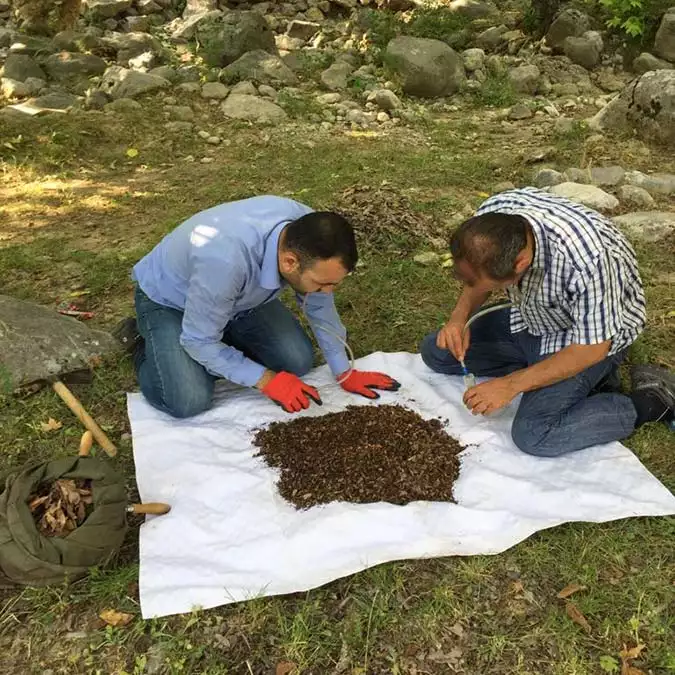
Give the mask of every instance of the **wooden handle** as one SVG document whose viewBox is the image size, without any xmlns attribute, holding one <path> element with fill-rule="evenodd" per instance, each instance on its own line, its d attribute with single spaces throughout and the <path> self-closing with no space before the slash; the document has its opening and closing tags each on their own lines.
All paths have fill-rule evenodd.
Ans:
<svg viewBox="0 0 675 675">
<path fill-rule="evenodd" d="M 92 433 L 94 438 L 110 457 L 116 456 L 117 452 L 117 448 L 93 419 L 78 400 L 62 382 L 57 381 L 52 384 L 54 390 L 69 408 L 78 418 L 87 429 Z"/>
<path fill-rule="evenodd" d="M 162 515 L 168 513 L 171 509 L 170 505 L 163 503 L 146 503 L 144 504 L 134 504 L 129 507 L 130 512 L 139 515 L 143 514 Z"/>
<path fill-rule="evenodd" d="M 81 438 L 78 455 L 81 457 L 85 457 L 89 456 L 92 447 L 93 441 L 93 436 L 92 431 L 88 430 L 83 433 Z"/>
</svg>

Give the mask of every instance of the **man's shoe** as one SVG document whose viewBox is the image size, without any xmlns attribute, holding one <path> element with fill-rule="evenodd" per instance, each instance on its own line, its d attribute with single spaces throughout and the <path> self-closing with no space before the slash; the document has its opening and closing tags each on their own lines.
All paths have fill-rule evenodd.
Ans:
<svg viewBox="0 0 675 675">
<path fill-rule="evenodd" d="M 638 413 L 637 426 L 652 421 L 663 421 L 670 424 L 675 416 L 675 374 L 665 368 L 649 365 L 640 365 L 631 368 L 631 397 Z"/>
<path fill-rule="evenodd" d="M 113 329 L 111 333 L 128 353 L 133 353 L 142 339 L 138 331 L 136 318 L 132 317 L 128 317 L 120 321 Z"/>
</svg>

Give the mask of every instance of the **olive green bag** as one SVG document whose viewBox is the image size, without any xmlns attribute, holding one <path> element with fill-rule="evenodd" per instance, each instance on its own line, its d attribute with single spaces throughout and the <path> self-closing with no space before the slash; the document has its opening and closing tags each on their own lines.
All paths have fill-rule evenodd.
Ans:
<svg viewBox="0 0 675 675">
<path fill-rule="evenodd" d="M 85 575 L 91 567 L 106 564 L 121 545 L 127 529 L 126 514 L 126 491 L 123 479 L 102 461 L 91 457 L 74 457 L 55 460 L 36 465 L 8 478 L 0 498 L 0 579 L 15 584 L 39 586 L 73 581 Z M 28 505 L 29 496 L 34 493 L 40 483 L 53 481 L 60 478 L 91 480 L 93 510 L 83 523 L 65 537 L 46 537 L 39 532 Z"/>
</svg>

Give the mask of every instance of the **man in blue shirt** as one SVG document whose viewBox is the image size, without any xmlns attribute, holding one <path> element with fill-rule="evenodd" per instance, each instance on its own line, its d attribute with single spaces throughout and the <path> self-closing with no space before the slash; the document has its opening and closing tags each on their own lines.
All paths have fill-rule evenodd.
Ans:
<svg viewBox="0 0 675 675">
<path fill-rule="evenodd" d="M 347 220 L 333 212 L 319 212 L 292 200 L 270 195 L 222 204 L 199 213 L 177 227 L 134 267 L 138 339 L 130 322 L 118 331 L 118 336 L 134 348 L 136 370 L 142 392 L 152 405 L 176 417 L 189 417 L 211 407 L 215 379 L 223 378 L 247 387 L 255 387 L 289 413 L 308 408 L 311 399 L 321 404 L 319 392 L 299 379 L 312 368 L 314 347 L 294 315 L 277 298 L 285 286 L 292 287 L 328 364 L 343 389 L 370 398 L 378 398 L 375 389 L 397 390 L 400 384 L 384 374 L 351 370 L 344 343 L 346 333 L 335 308 L 332 291 L 354 268 L 358 259 L 353 229 Z"/>
</svg>

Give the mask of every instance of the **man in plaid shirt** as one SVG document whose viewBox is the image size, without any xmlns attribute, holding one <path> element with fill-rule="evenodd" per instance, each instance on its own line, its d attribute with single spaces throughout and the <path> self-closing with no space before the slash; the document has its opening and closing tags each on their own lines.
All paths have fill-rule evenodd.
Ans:
<svg viewBox="0 0 675 675">
<path fill-rule="evenodd" d="M 427 336 L 420 347 L 423 360 L 436 372 L 461 376 L 463 362 L 474 375 L 495 378 L 467 389 L 463 400 L 474 414 L 490 414 L 509 404 L 519 393 L 523 395 L 511 432 L 516 446 L 530 454 L 550 457 L 627 437 L 637 427 L 652 421 L 672 422 L 675 405 L 675 376 L 665 369 L 642 365 L 632 369 L 632 392 L 628 395 L 621 394 L 618 367 L 646 323 L 645 299 L 634 251 L 623 235 L 602 215 L 571 201 L 531 188 L 503 192 L 487 200 L 452 236 L 451 247 L 456 275 L 465 286 L 448 323 L 438 332 Z M 465 330 L 465 324 L 494 291 L 505 290 L 514 306 L 485 314 Z"/>
</svg>

